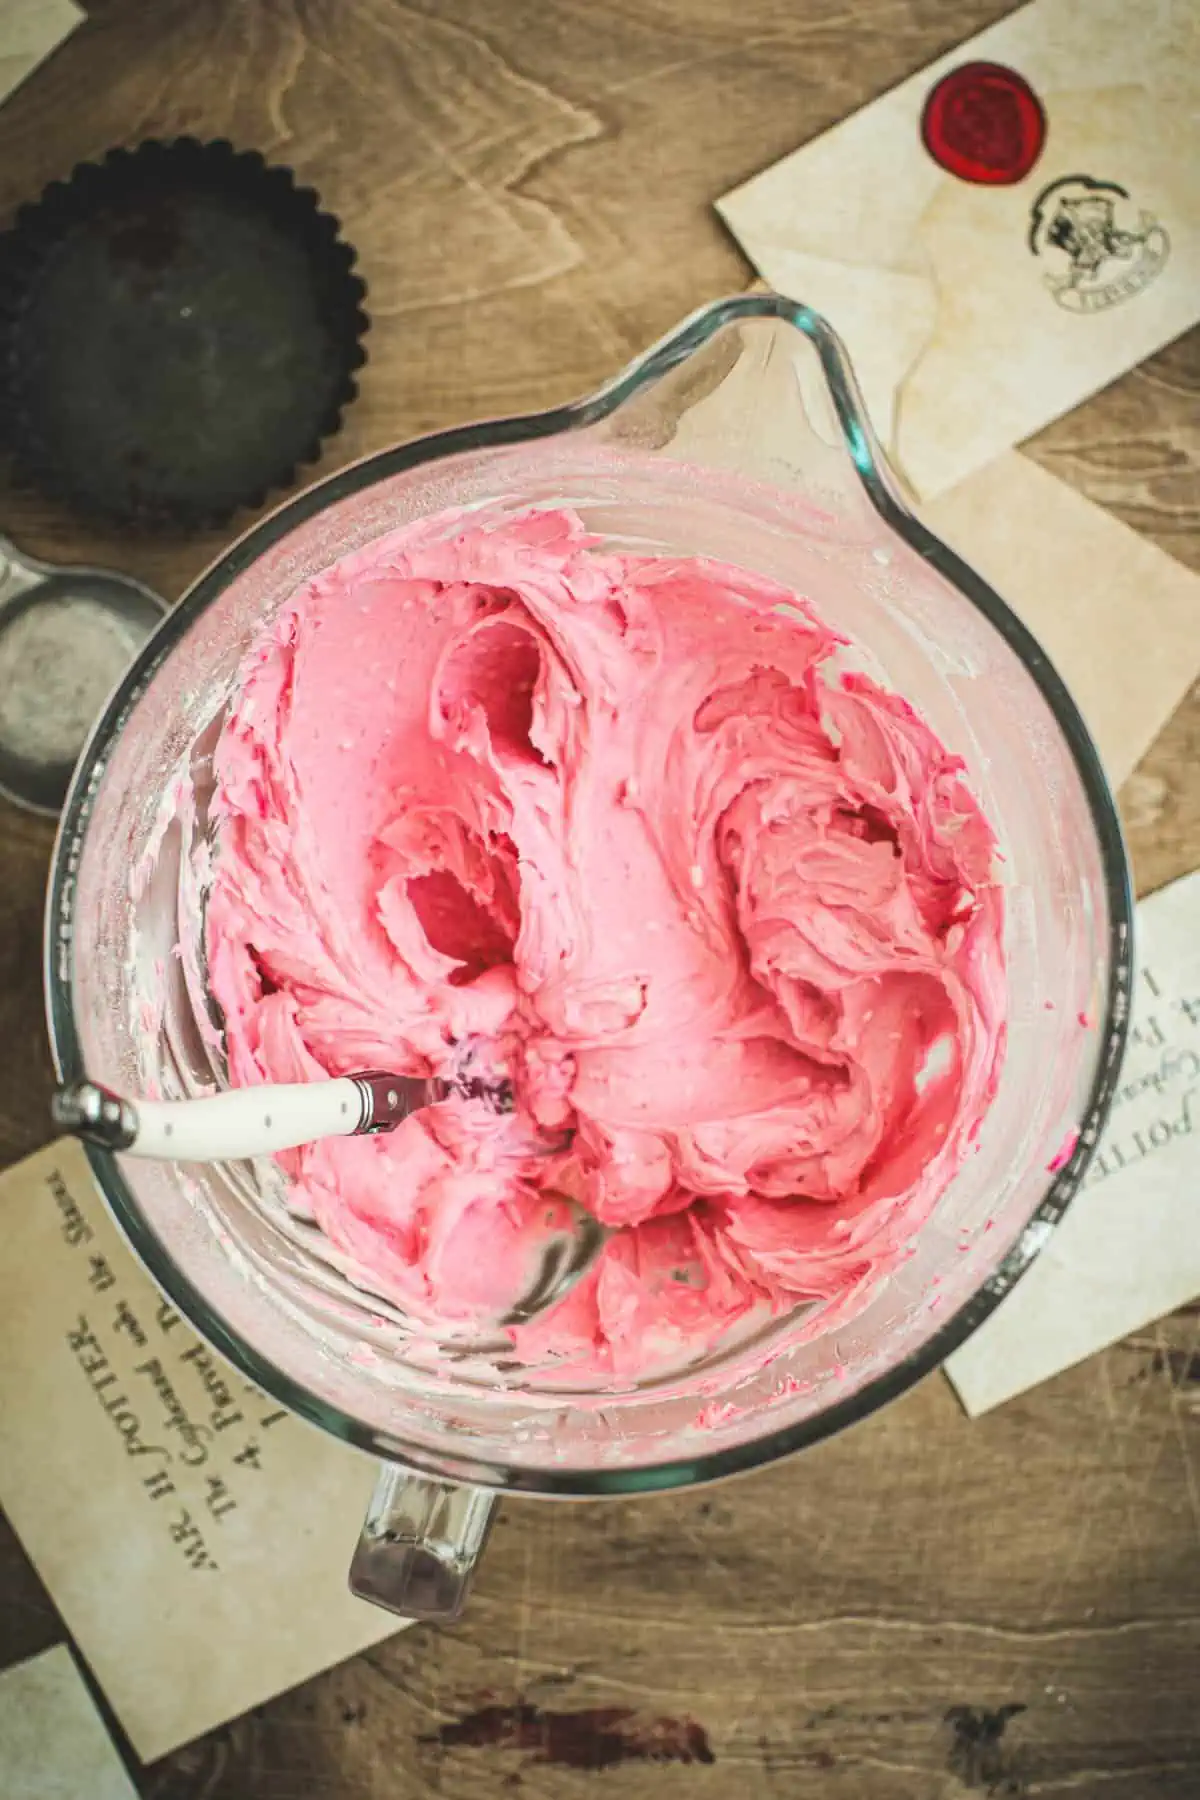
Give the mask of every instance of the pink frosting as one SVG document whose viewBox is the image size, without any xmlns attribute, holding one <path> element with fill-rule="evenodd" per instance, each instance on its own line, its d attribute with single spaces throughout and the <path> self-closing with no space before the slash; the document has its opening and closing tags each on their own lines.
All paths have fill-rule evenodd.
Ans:
<svg viewBox="0 0 1200 1800">
<path fill-rule="evenodd" d="M 993 876 L 994 837 L 952 756 L 905 701 L 860 675 L 834 676 L 828 661 L 840 642 L 808 601 L 733 566 L 602 553 L 571 513 L 549 511 L 485 527 L 447 514 L 383 537 L 302 587 L 251 649 L 216 755 L 218 852 L 205 923 L 211 985 L 224 1013 L 233 1082 L 318 1078 L 369 1066 L 512 1083 L 514 1109 L 500 1117 L 483 1100 L 457 1097 L 421 1110 L 391 1137 L 320 1142 L 286 1157 L 294 1201 L 380 1292 L 447 1326 L 494 1319 L 528 1286 L 530 1263 L 569 1195 L 616 1230 L 595 1269 L 558 1307 L 512 1334 L 520 1352 L 622 1377 L 706 1348 L 737 1323 L 820 1299 L 844 1317 L 898 1261 L 966 1153 L 995 1087 L 1003 1048 L 1002 893 Z"/>
</svg>

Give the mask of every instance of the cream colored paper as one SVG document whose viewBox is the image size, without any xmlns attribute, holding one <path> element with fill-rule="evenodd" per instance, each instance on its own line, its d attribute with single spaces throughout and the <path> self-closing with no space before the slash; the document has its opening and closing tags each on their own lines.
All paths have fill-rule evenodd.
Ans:
<svg viewBox="0 0 1200 1800">
<path fill-rule="evenodd" d="M 136 1793 L 68 1648 L 61 1645 L 0 1674 L 0 1792 L 5 1800 L 136 1800 Z"/>
<path fill-rule="evenodd" d="M 16 89 L 33 71 L 84 19 L 83 11 L 71 0 L 0 0 L 0 103 Z"/>
<path fill-rule="evenodd" d="M 762 275 L 776 288 L 824 313 L 849 347 L 876 431 L 916 493 L 935 496 L 1070 409 L 1200 319 L 1200 9 L 1193 0 L 1159 0 L 1141 7 L 1124 0 L 1034 0 L 717 203 L 718 209 Z M 974 186 L 940 170 L 922 146 L 919 123 L 927 96 L 939 76 L 977 59 L 1006 65 L 1026 77 L 1049 118 L 1045 148 L 1030 174 L 1012 186 Z M 1093 192 L 1108 246 L 1096 267 L 1044 240 L 1036 254 L 1029 248 L 1036 200 L 1056 180 L 1079 176 L 1125 188 L 1128 197 Z M 1077 204 L 1089 192 L 1059 191 Z M 1054 288 L 1073 274 L 1075 287 Z"/>
<path fill-rule="evenodd" d="M 1200 578 L 1019 452 L 1010 452 L 918 510 L 931 528 L 992 584 L 1042 644 L 1071 690 L 1095 739 L 1111 783 L 1116 787 L 1129 775 L 1200 671 Z"/>
<path fill-rule="evenodd" d="M 1079 1194 L 1036 1261 L 990 1318 L 947 1362 L 947 1372 L 969 1415 L 985 1412 L 1200 1295 L 1200 870 L 1168 886 L 1139 905 L 1137 916 L 1138 971 L 1132 1015 L 1131 1039 L 1110 1119 Z"/>
<path fill-rule="evenodd" d="M 0 1502 L 139 1755 L 149 1761 L 400 1629 L 397 1619 L 350 1596 L 346 1574 L 374 1477 L 371 1462 L 279 1409 L 208 1350 L 159 1295 L 110 1222 L 79 1145 L 62 1141 L 0 1175 Z"/>
</svg>

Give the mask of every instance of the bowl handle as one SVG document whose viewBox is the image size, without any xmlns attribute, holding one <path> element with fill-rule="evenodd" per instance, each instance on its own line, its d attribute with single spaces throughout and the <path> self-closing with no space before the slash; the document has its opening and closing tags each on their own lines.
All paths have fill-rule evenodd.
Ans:
<svg viewBox="0 0 1200 1800">
<path fill-rule="evenodd" d="M 389 1464 L 380 1471 L 349 1572 L 349 1587 L 357 1596 L 411 1620 L 450 1623 L 459 1617 L 492 1523 L 497 1496 L 486 1489 L 428 1479 Z"/>
</svg>

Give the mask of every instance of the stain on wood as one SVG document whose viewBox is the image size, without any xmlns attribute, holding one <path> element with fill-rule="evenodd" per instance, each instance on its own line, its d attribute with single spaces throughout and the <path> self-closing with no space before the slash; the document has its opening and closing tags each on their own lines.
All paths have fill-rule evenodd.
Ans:
<svg viewBox="0 0 1200 1800">
<path fill-rule="evenodd" d="M 533 1761 L 576 1769 L 609 1769 L 628 1762 L 712 1764 L 715 1760 L 704 1728 L 689 1718 L 645 1718 L 626 1707 L 596 1707 L 572 1711 L 557 1711 L 521 1701 L 511 1705 L 485 1704 L 441 1726 L 429 1739 L 448 1751 L 457 1748 L 517 1750 L 531 1753 Z"/>
<path fill-rule="evenodd" d="M 981 1792 L 988 1796 L 1021 1795 L 1029 1790 L 1019 1773 L 1011 1747 L 1005 1743 L 1007 1728 L 1011 1720 L 1028 1710 L 1023 1703 L 1010 1702 L 993 1709 L 958 1704 L 948 1708 L 944 1719 L 951 1733 L 946 1767 L 967 1789 Z"/>
</svg>

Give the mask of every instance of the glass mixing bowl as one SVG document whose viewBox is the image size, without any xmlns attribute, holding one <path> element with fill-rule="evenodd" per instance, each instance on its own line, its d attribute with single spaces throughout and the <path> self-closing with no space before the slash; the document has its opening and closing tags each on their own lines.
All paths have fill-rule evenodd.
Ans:
<svg viewBox="0 0 1200 1800">
<path fill-rule="evenodd" d="M 814 1333 L 811 1307 L 670 1376 L 596 1389 L 484 1354 L 439 1360 L 392 1305 L 356 1287 L 288 1217 L 273 1161 L 195 1167 L 121 1160 L 90 1149 L 95 1176 L 116 1219 L 155 1279 L 200 1332 L 282 1404 L 385 1462 L 351 1577 L 357 1591 L 412 1616 L 450 1617 L 458 1610 L 499 1489 L 544 1496 L 605 1496 L 685 1486 L 769 1462 L 860 1418 L 925 1375 L 988 1315 L 1044 1243 L 1078 1184 L 1103 1119 L 1122 1051 L 1130 978 L 1130 892 L 1118 821 L 1096 753 L 1071 698 L 1041 650 L 996 594 L 913 517 L 871 434 L 843 350 L 824 320 L 778 295 L 751 295 L 708 306 L 586 402 L 538 415 L 461 428 L 373 456 L 294 498 L 227 550 L 160 627 L 111 700 L 80 762 L 62 822 L 48 898 L 47 987 L 51 1039 L 62 1079 L 89 1077 L 124 1093 L 188 1093 L 212 1073 L 194 964 L 172 955 L 181 919 L 196 903 L 188 830 L 201 833 L 210 751 L 248 642 L 301 583 L 390 528 L 456 506 L 493 520 L 531 506 L 571 505 L 608 545 L 668 556 L 708 554 L 804 591 L 855 646 L 848 658 L 906 696 L 958 754 L 999 836 L 1007 898 L 1008 1052 L 977 1146 L 916 1238 L 915 1254 L 852 1318 Z M 165 798 L 187 769 L 201 798 L 200 818 L 156 836 Z M 154 871 L 134 902 L 130 871 L 145 861 Z"/>
</svg>

